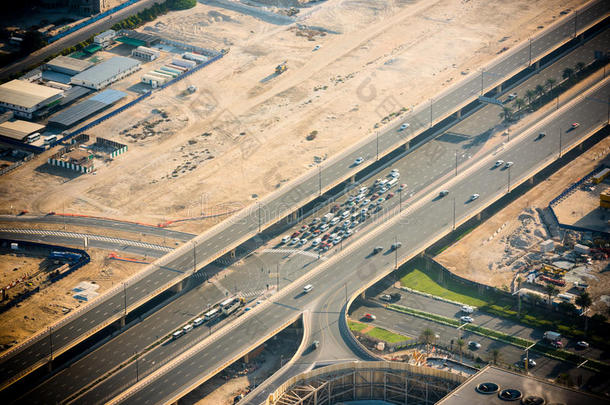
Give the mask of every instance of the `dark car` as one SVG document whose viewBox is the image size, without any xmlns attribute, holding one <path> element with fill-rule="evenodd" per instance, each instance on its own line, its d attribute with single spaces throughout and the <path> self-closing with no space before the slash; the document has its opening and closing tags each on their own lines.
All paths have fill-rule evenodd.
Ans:
<svg viewBox="0 0 610 405">
<path fill-rule="evenodd" d="M 378 246 L 374 248 L 372 252 L 373 255 L 377 254 L 383 250 L 383 248 L 379 246 Z"/>
<path fill-rule="evenodd" d="M 401 298 L 401 294 L 397 292 L 395 292 L 391 294 L 390 295 L 393 301 L 399 301 Z"/>
</svg>

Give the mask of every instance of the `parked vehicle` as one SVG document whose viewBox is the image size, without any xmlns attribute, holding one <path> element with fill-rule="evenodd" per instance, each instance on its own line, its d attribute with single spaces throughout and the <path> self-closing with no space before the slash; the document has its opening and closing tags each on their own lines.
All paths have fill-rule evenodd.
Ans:
<svg viewBox="0 0 610 405">
<path fill-rule="evenodd" d="M 391 302 L 392 300 L 391 296 L 387 294 L 384 294 L 380 296 L 379 299 L 383 301 Z"/>
<path fill-rule="evenodd" d="M 182 329 L 177 331 L 172 334 L 172 339 L 176 339 L 183 335 L 184 333 Z"/>
<path fill-rule="evenodd" d="M 470 314 L 474 312 L 474 308 L 470 306 L 466 305 L 464 305 L 461 307 L 461 311 L 465 313 Z"/>
<path fill-rule="evenodd" d="M 460 319 L 462 322 L 469 323 L 473 322 L 473 318 L 469 316 L 464 316 L 460 317 Z"/>
<path fill-rule="evenodd" d="M 185 334 L 191 331 L 192 329 L 193 331 L 193 326 L 192 324 L 188 324 L 183 327 L 183 331 Z"/>
<path fill-rule="evenodd" d="M 399 127 L 398 131 L 402 131 L 408 128 L 411 125 L 408 123 L 404 123 Z"/>
<path fill-rule="evenodd" d="M 354 164 L 355 166 L 356 164 L 356 166 L 361 164 L 364 160 L 364 158 L 363 157 L 359 157 L 355 159 Z"/>
<path fill-rule="evenodd" d="M 478 342 L 473 341 L 469 341 L 468 343 L 468 347 L 472 350 L 477 350 L 481 348 L 481 344 Z"/>
<path fill-rule="evenodd" d="M 503 160 L 499 160 L 495 163 L 494 167 L 498 167 L 503 165 L 504 163 L 504 161 Z"/>
<path fill-rule="evenodd" d="M 382 251 L 384 249 L 380 246 L 378 246 L 373 249 L 372 254 L 375 255 Z"/>
<path fill-rule="evenodd" d="M 478 194 L 474 193 L 476 194 L 471 195 L 470 200 L 471 201 L 473 201 L 479 198 L 479 194 Z"/>
<path fill-rule="evenodd" d="M 445 189 L 446 190 L 441 190 L 439 193 L 439 197 L 443 197 L 449 194 L 449 191 Z"/>
<path fill-rule="evenodd" d="M 199 318 L 197 318 L 193 321 L 193 325 L 196 326 L 197 326 L 201 325 L 204 321 L 203 319 L 198 317 Z"/>
<path fill-rule="evenodd" d="M 313 290 L 313 285 L 311 284 L 309 284 L 303 287 L 303 291 L 304 293 L 308 293 Z"/>
<path fill-rule="evenodd" d="M 291 237 L 287 235 L 282 238 L 281 243 L 283 243 L 284 244 L 289 242 L 291 238 Z"/>
<path fill-rule="evenodd" d="M 391 245 L 391 250 L 395 250 L 401 247 L 402 246 L 401 242 L 397 242 Z"/>
<path fill-rule="evenodd" d="M 585 341 L 578 341 L 576 344 L 577 347 L 584 349 L 589 348 L 589 343 Z"/>
<path fill-rule="evenodd" d="M 220 315 L 220 310 L 217 308 L 215 308 L 205 313 L 204 318 L 205 321 L 207 322 L 216 318 Z"/>
<path fill-rule="evenodd" d="M 364 315 L 364 319 L 366 320 L 373 321 L 371 320 L 376 320 L 376 316 L 369 313 L 368 313 Z"/>
</svg>

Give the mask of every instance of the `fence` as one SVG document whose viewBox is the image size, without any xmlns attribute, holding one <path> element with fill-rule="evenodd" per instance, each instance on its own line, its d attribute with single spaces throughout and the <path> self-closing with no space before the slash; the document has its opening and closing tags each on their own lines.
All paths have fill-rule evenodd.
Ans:
<svg viewBox="0 0 610 405">
<path fill-rule="evenodd" d="M 111 9 L 92 17 L 91 18 L 68 29 L 54 36 L 48 37 L 47 41 L 49 44 L 58 40 L 82 28 L 87 26 L 108 16 L 141 0 L 129 0 L 124 3 Z"/>
<path fill-rule="evenodd" d="M 0 170 L 0 176 L 9 172 L 19 167 L 29 160 L 33 159 L 34 155 L 35 154 L 31 153 L 30 154 L 20 161 L 16 162 L 13 164 L 7 167 Z"/>
</svg>

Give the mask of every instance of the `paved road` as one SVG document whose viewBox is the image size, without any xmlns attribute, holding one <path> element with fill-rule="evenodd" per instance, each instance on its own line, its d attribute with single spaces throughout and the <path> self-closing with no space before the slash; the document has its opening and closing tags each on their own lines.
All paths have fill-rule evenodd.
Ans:
<svg viewBox="0 0 610 405">
<path fill-rule="evenodd" d="M 196 259 L 198 267 L 209 262 L 231 248 L 240 244 L 258 231 L 262 216 L 265 222 L 271 222 L 291 211 L 293 207 L 317 194 L 320 182 L 324 187 L 353 171 L 351 164 L 356 156 L 363 156 L 370 161 L 376 154 L 377 144 L 374 139 L 357 149 L 346 154 L 343 158 L 332 161 L 321 172 L 320 179 L 315 172 L 300 183 L 287 188 L 272 196 L 258 209 L 244 211 L 243 215 L 227 222 L 196 240 L 195 254 L 187 247 L 166 258 L 161 266 L 155 265 L 150 267 L 143 278 L 129 283 L 127 287 L 128 306 L 138 302 L 160 287 L 189 275 L 193 268 L 193 255 Z M 111 316 L 118 316 L 123 309 L 123 290 L 117 288 L 113 293 L 94 303 L 76 317 L 64 320 L 62 325 L 57 327 L 53 337 L 54 348 L 59 351 L 86 335 L 95 327 L 99 327 Z M 6 381 L 28 367 L 39 365 L 46 359 L 49 351 L 46 337 L 42 335 L 0 360 L 0 381 Z M 475 78 L 470 78 L 438 98 L 433 107 L 434 113 L 439 115 L 451 112 L 447 106 L 454 106 L 472 98 L 477 91 L 472 92 L 475 86 L 480 91 L 480 81 Z M 407 131 L 399 132 L 392 128 L 387 132 L 379 136 L 379 150 L 384 150 L 395 144 L 407 134 L 418 129 L 417 122 L 424 122 L 423 117 L 429 117 L 429 110 L 416 110 L 410 119 L 411 126 Z M 549 36 L 543 36 L 532 42 L 542 50 L 545 42 L 554 43 L 561 42 L 571 35 L 568 28 L 575 24 L 567 20 L 550 32 Z M 507 56 L 488 70 L 496 72 L 512 72 L 514 63 L 522 63 L 522 55 L 518 52 L 513 56 Z M 592 14 L 591 18 L 607 14 L 607 2 L 595 2 L 592 7 L 596 12 Z M 587 14 L 583 13 L 582 21 L 583 25 Z"/>
<path fill-rule="evenodd" d="M 43 215 L 39 216 L 25 215 L 20 216 L 8 215 L 0 215 L 0 222 L 27 223 L 44 223 L 63 224 L 75 226 L 97 227 L 136 233 L 144 235 L 158 236 L 185 242 L 196 236 L 196 235 L 164 228 L 129 222 L 102 218 L 88 217 L 53 215 Z"/>
<path fill-rule="evenodd" d="M 140 0 L 140 1 L 115 13 L 111 16 L 105 18 L 89 25 L 79 30 L 40 49 L 11 65 L 0 69 L 0 79 L 6 78 L 12 74 L 18 73 L 36 64 L 40 63 L 49 56 L 59 53 L 63 50 L 79 43 L 98 33 L 110 28 L 116 23 L 149 7 L 159 0 Z"/>
<path fill-rule="evenodd" d="M 372 279 L 393 268 L 394 256 L 387 249 L 397 237 L 403 244 L 399 256 L 409 255 L 424 248 L 429 240 L 450 227 L 452 201 L 455 197 L 457 218 L 466 217 L 492 201 L 495 195 L 506 191 L 506 171 L 490 169 L 496 157 L 490 157 L 478 168 L 449 186 L 450 198 L 434 199 L 423 205 L 415 208 L 399 222 L 378 233 L 374 238 L 362 242 L 339 260 L 333 262 L 313 280 L 314 290 L 308 294 L 304 294 L 299 290 L 306 281 L 290 287 L 262 313 L 254 312 L 244 318 L 241 324 L 231 330 L 229 334 L 221 333 L 216 337 L 216 341 L 199 348 L 192 356 L 178 363 L 120 402 L 125 403 L 150 403 L 168 400 L 182 387 L 219 367 L 233 354 L 244 348 L 245 341 L 252 341 L 258 336 L 264 336 L 282 324 L 282 319 L 288 319 L 306 309 L 315 310 L 317 300 L 328 292 L 347 288 L 349 295 Z M 564 145 L 575 142 L 580 134 L 607 121 L 607 105 L 598 100 L 606 100 L 610 91 L 610 82 L 606 80 L 605 85 L 583 100 L 560 114 L 556 120 L 546 123 L 540 128 L 550 134 L 539 141 L 533 141 L 538 128 L 531 132 L 526 140 L 502 151 L 497 158 L 516 162 L 512 169 L 513 180 L 527 175 L 541 160 L 558 154 L 560 131 L 564 137 Z M 570 123 L 578 120 L 581 124 L 579 129 L 564 134 Z M 386 248 L 383 253 L 371 257 L 370 253 L 377 244 Z M 469 202 L 470 194 L 477 192 L 481 195 L 477 201 Z"/>
<path fill-rule="evenodd" d="M 489 140 L 489 129 L 500 123 L 498 106 L 488 105 L 450 129 L 451 134 L 460 134 L 460 137 L 443 135 L 409 154 L 407 158 L 402 158 L 392 165 L 404 173 L 401 179 L 409 184 L 408 194 L 403 198 L 406 205 L 408 199 L 408 195 L 417 192 L 449 171 L 453 170 L 454 150 L 460 150 L 460 162 L 468 162 Z M 280 285 L 285 285 L 300 276 L 317 262 L 317 255 L 309 248 L 304 250 L 285 247 L 277 249 L 267 249 L 263 247 L 246 258 L 242 263 L 233 266 L 234 272 L 227 278 L 220 278 L 216 286 L 224 291 L 239 292 L 247 298 L 256 297 L 266 292 L 268 287 L 276 284 L 276 270 L 281 271 Z M 72 379 L 70 375 L 65 374 L 66 381 L 62 383 L 59 375 L 45 384 L 29 393 L 25 398 L 45 398 L 49 401 L 56 401 L 58 397 L 58 387 L 64 387 L 60 390 L 63 395 L 67 396 L 81 388 L 87 383 L 79 379 Z M 86 398 L 100 400 L 111 391 L 109 387 L 117 388 L 129 383 L 129 379 L 136 378 L 134 373 L 123 372 L 113 378 L 119 381 L 114 383 L 109 381 L 95 388 Z M 89 371 L 88 377 L 92 380 L 110 365 L 99 368 L 93 358 L 86 367 Z M 398 197 L 385 203 L 385 208 L 390 211 L 400 203 Z M 587 44 L 587 48 L 579 48 L 574 52 L 588 55 L 595 44 Z M 324 344 L 321 352 L 325 353 L 326 347 L 332 347 L 331 351 L 343 350 L 336 344 L 330 345 Z M 128 358 L 115 355 L 111 363 L 116 365 Z M 544 80 L 547 74 L 543 70 L 531 80 Z M 172 324 L 172 328 L 189 320 L 183 317 Z M 205 270 L 207 274 L 212 274 L 217 270 L 209 266 Z M 370 186 L 376 174 L 363 183 Z M 193 300 L 186 293 L 180 300 Z M 567 58 L 566 66 L 572 66 L 572 58 Z M 338 332 L 330 327 L 325 329 Z M 562 59 L 557 64 L 565 64 Z M 346 196 L 337 201 L 345 201 Z M 166 316 L 176 316 L 166 312 Z M 338 342 L 342 340 L 339 333 Z M 176 353 L 185 349 L 181 347 Z M 157 357 L 156 364 L 161 362 Z M 337 358 L 332 356 L 327 359 Z M 85 364 L 84 358 L 81 362 Z"/>
<path fill-rule="evenodd" d="M 86 236 L 88 245 L 91 247 L 122 253 L 136 254 L 140 256 L 149 256 L 155 258 L 161 257 L 173 249 L 164 246 L 133 240 L 118 238 L 113 238 L 100 235 L 84 234 L 71 232 L 33 229 L 0 229 L 0 237 L 11 239 L 30 241 L 51 244 L 75 246 L 82 248 Z"/>
</svg>

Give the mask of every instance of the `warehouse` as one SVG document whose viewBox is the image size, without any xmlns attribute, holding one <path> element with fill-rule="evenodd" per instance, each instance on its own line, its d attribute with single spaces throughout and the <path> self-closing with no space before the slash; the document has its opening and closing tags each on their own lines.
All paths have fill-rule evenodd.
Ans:
<svg viewBox="0 0 610 405">
<path fill-rule="evenodd" d="M 132 50 L 131 56 L 147 61 L 151 61 L 156 59 L 160 56 L 160 52 L 157 50 L 149 48 L 142 46 L 138 46 L 136 49 Z"/>
<path fill-rule="evenodd" d="M 77 85 L 97 90 L 105 87 L 133 73 L 141 68 L 141 63 L 137 60 L 126 57 L 116 56 L 78 74 L 72 77 L 71 83 Z"/>
<path fill-rule="evenodd" d="M 95 64 L 85 60 L 76 59 L 71 57 L 65 56 L 58 56 L 47 63 L 44 67 L 49 70 L 67 75 L 73 76 L 90 68 Z"/>
<path fill-rule="evenodd" d="M 37 110 L 50 105 L 60 102 L 63 94 L 62 90 L 52 88 L 20 80 L 14 80 L 0 85 L 0 107 L 14 111 L 15 115 L 28 118 L 32 118 Z"/>
<path fill-rule="evenodd" d="M 38 133 L 42 132 L 46 126 L 21 120 L 15 120 L 13 121 L 7 121 L 0 123 L 0 138 L 6 138 L 16 140 L 22 142 L 27 141 L 28 136 Z"/>
<path fill-rule="evenodd" d="M 69 128 L 99 112 L 109 107 L 118 101 L 127 96 L 127 94 L 117 90 L 109 89 L 93 96 L 86 100 L 60 112 L 49 119 L 49 125 L 51 125 L 62 128 Z"/>
</svg>

